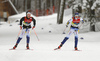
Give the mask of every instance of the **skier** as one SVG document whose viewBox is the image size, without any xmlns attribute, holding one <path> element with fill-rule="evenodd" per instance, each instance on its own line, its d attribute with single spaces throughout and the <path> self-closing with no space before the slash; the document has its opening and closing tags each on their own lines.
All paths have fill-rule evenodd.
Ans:
<svg viewBox="0 0 100 61">
<path fill-rule="evenodd" d="M 13 49 L 17 49 L 16 48 L 23 37 L 23 36 L 26 32 L 27 43 L 26 48 L 29 49 L 31 49 L 29 47 L 30 35 L 31 23 L 33 20 L 33 25 L 32 29 L 34 29 L 36 24 L 36 20 L 32 17 L 31 16 L 31 12 L 29 11 L 26 12 L 26 17 L 22 17 L 20 21 L 20 28 L 22 31 L 19 37 L 18 38 L 18 39 L 14 47 L 13 48 Z"/>
<path fill-rule="evenodd" d="M 67 40 L 68 40 L 72 33 L 74 33 L 75 37 L 75 48 L 74 46 L 75 50 L 78 50 L 77 46 L 78 42 L 78 35 L 79 25 L 81 21 L 83 25 L 84 22 L 83 19 L 79 17 L 79 13 L 77 11 L 75 14 L 75 17 L 72 17 L 72 19 L 70 19 L 67 23 L 66 27 L 68 27 L 68 26 L 71 22 L 71 25 L 70 30 L 68 34 L 61 43 L 58 47 L 59 48 L 53 49 L 55 50 L 60 49 Z"/>
</svg>

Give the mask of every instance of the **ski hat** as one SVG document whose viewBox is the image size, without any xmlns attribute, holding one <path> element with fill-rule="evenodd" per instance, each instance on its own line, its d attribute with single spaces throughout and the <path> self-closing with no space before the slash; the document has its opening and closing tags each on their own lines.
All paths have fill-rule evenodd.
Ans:
<svg viewBox="0 0 100 61">
<path fill-rule="evenodd" d="M 75 16 L 79 16 L 79 13 L 77 12 L 76 11 Z"/>
<path fill-rule="evenodd" d="M 30 10 L 29 12 L 28 10 L 26 13 L 27 16 L 28 13 L 31 14 Z"/>
</svg>

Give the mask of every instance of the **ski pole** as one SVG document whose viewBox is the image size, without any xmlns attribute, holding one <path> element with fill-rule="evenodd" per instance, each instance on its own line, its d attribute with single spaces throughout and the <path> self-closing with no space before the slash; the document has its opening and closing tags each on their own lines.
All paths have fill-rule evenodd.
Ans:
<svg viewBox="0 0 100 61">
<path fill-rule="evenodd" d="M 67 28 L 68 27 L 66 27 L 63 32 L 64 35 L 65 33 L 65 32 Z"/>
<path fill-rule="evenodd" d="M 82 24 L 78 27 L 80 28 L 83 24 Z"/>
<path fill-rule="evenodd" d="M 17 37 L 18 38 L 21 32 L 21 30 L 20 30 Z"/>
<path fill-rule="evenodd" d="M 39 41 L 40 41 L 34 29 L 33 30 L 38 40 Z"/>
<path fill-rule="evenodd" d="M 79 27 L 79 29 L 81 28 L 83 24 L 82 23 Z M 77 31 L 79 32 L 80 30 Z"/>
</svg>

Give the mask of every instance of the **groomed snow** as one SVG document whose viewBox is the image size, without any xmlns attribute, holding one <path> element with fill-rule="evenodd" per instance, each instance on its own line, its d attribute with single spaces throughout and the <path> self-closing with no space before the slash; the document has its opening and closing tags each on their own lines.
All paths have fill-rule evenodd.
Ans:
<svg viewBox="0 0 100 61">
<path fill-rule="evenodd" d="M 19 47 L 15 50 L 8 50 L 11 48 L 15 45 L 16 40 L 18 33 L 20 29 L 19 28 L 18 22 L 14 22 L 13 21 L 12 26 L 8 26 L 10 25 L 7 23 L 2 22 L 2 25 L 0 25 L 0 61 L 100 61 L 99 56 L 100 58 L 100 32 L 91 32 L 83 33 L 79 33 L 79 40 L 78 49 L 83 51 L 73 51 L 74 49 L 74 35 L 71 36 L 69 40 L 65 43 L 61 50 L 56 51 L 52 50 L 57 47 L 58 47 L 58 46 L 65 36 L 67 35 L 69 28 L 66 30 L 66 34 L 62 34 L 62 33 L 65 28 L 66 23 L 69 18 L 71 18 L 72 15 L 70 14 L 66 15 L 66 17 L 64 17 L 64 23 L 60 25 L 56 24 L 56 14 L 53 15 L 45 17 L 40 17 L 36 18 L 37 20 L 37 25 L 35 29 L 40 40 L 41 41 L 38 41 L 33 31 L 34 30 L 31 30 L 31 34 L 29 35 L 31 35 L 30 46 L 31 49 L 35 49 L 33 51 L 31 50 L 25 50 L 26 48 L 26 39 L 25 35 L 18 46 Z M 85 39 L 80 39 L 82 37 Z M 51 33 L 48 32 L 51 31 Z"/>
</svg>

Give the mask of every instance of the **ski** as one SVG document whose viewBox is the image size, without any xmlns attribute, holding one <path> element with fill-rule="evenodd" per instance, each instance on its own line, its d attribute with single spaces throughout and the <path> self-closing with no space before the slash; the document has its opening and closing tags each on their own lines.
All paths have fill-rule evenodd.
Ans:
<svg viewBox="0 0 100 61">
<path fill-rule="evenodd" d="M 13 49 L 8 49 L 11 50 L 16 50 L 12 48 Z"/>
<path fill-rule="evenodd" d="M 54 50 L 61 50 L 59 48 L 55 48 Z"/>
<path fill-rule="evenodd" d="M 81 50 L 73 50 L 76 51 L 83 51 Z"/>
<path fill-rule="evenodd" d="M 33 49 L 25 49 L 28 50 L 32 50 L 33 52 Z"/>
<path fill-rule="evenodd" d="M 33 52 L 33 49 L 24 49 L 27 50 L 32 50 Z M 17 50 L 15 49 L 8 49 L 11 50 Z"/>
</svg>

